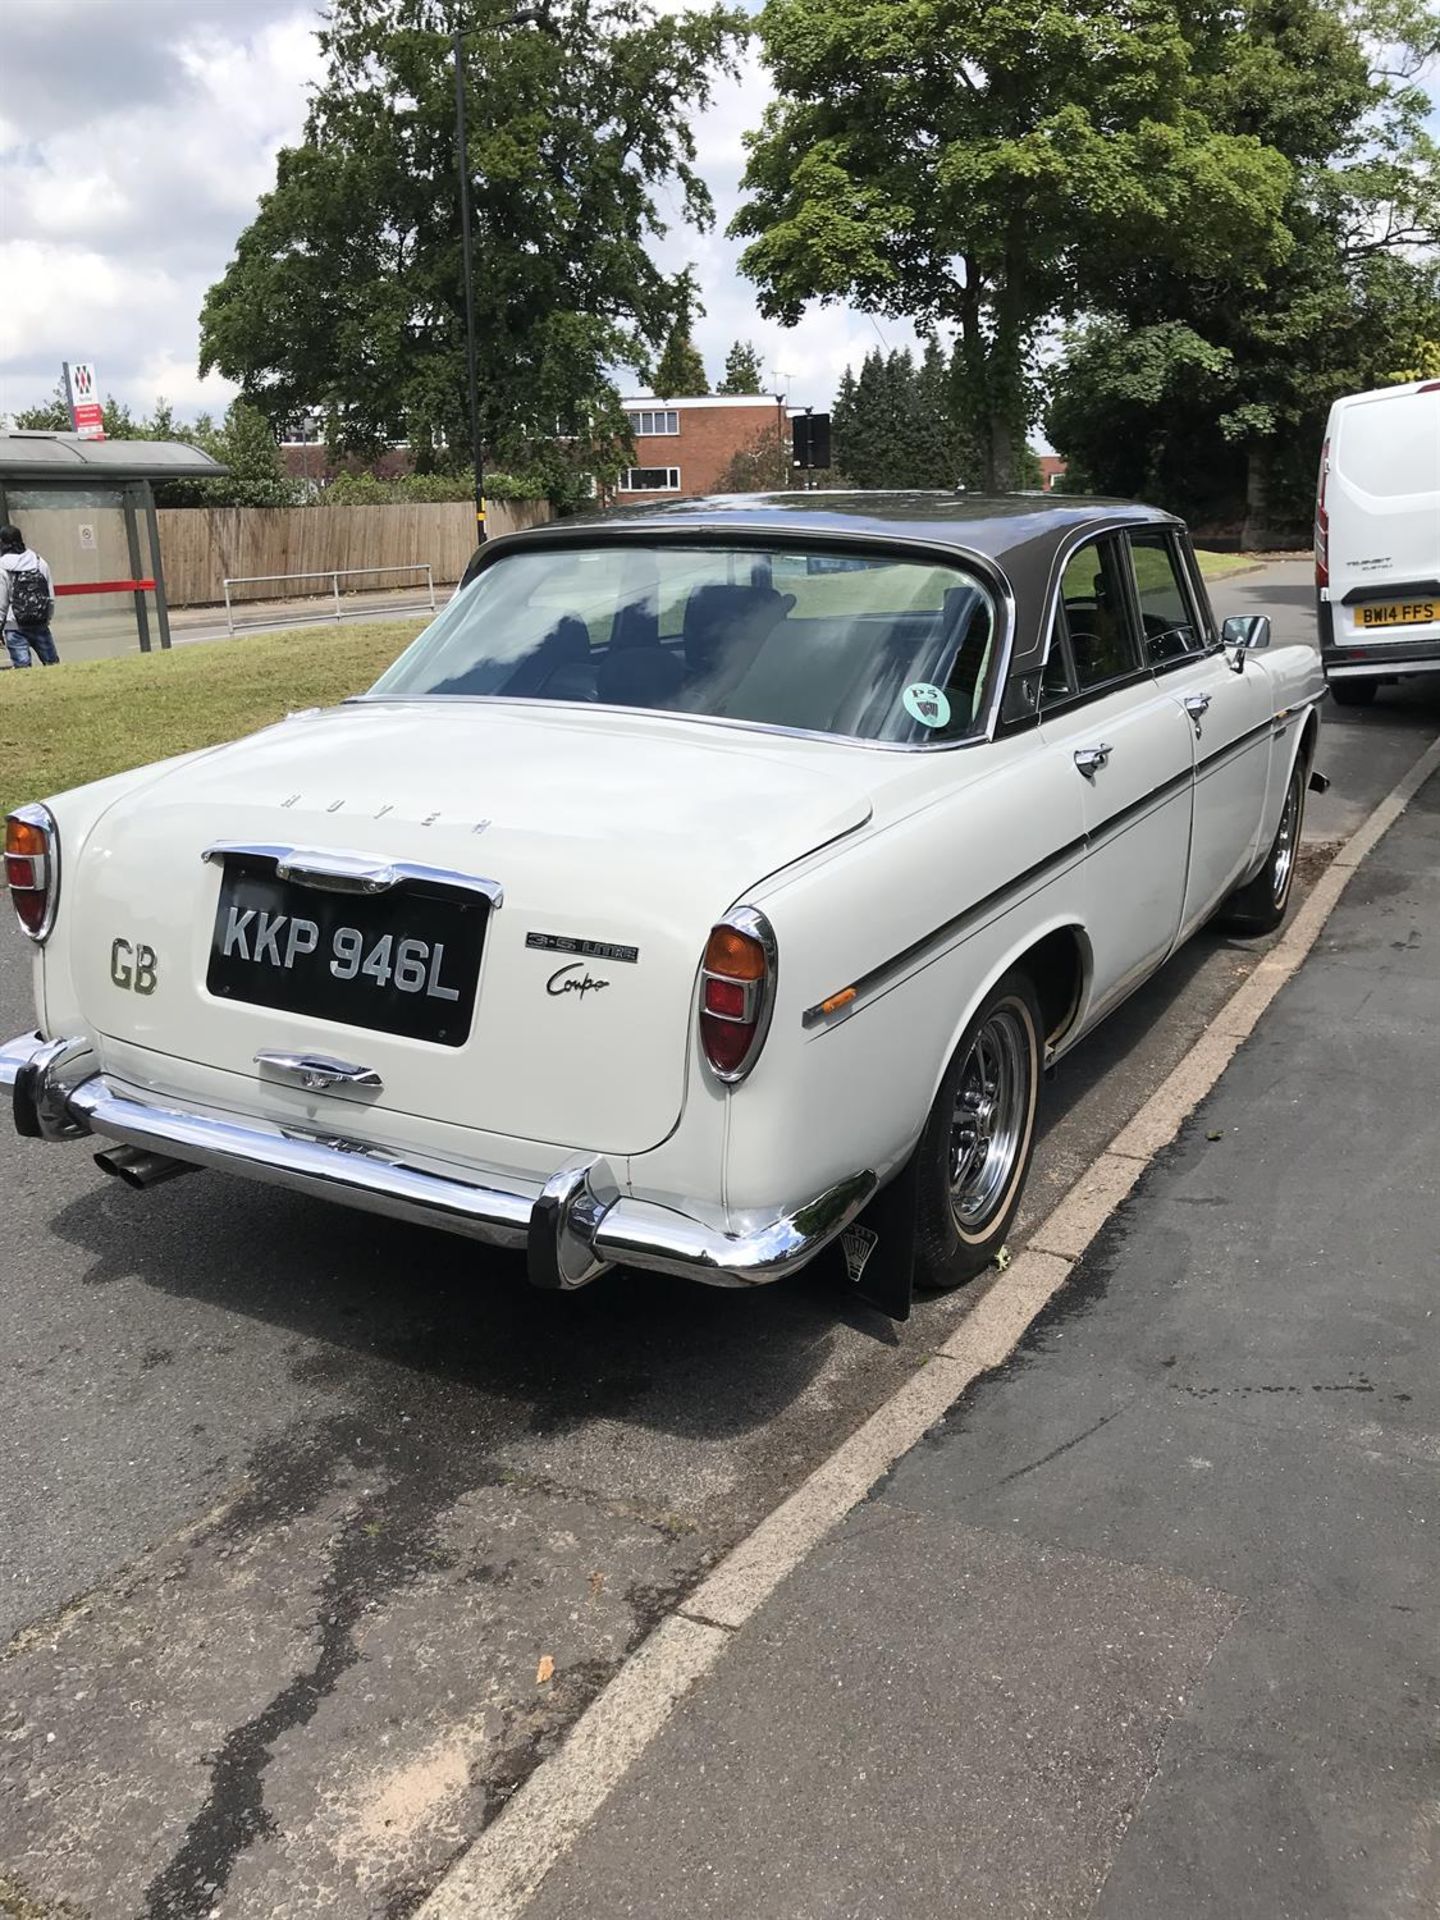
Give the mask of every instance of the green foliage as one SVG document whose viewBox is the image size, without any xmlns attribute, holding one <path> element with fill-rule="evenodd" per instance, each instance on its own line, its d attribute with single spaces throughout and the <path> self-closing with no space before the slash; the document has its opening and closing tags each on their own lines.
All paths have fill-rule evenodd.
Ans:
<svg viewBox="0 0 1440 1920">
<path fill-rule="evenodd" d="M 661 14 L 651 0 L 539 0 L 517 20 L 513 0 L 468 0 L 464 10 L 478 371 L 483 440 L 496 464 L 527 468 L 536 445 L 565 435 L 603 469 L 615 456 L 617 400 L 608 369 L 625 364 L 645 373 L 692 295 L 687 275 L 670 279 L 653 263 L 662 197 L 699 225 L 710 220 L 710 197 L 694 166 L 693 118 L 709 99 L 714 71 L 732 67 L 746 18 L 724 7 Z M 279 154 L 276 181 L 203 307 L 201 364 L 231 376 L 273 423 L 318 406 L 333 450 L 371 457 L 398 438 L 409 442 L 420 470 L 454 467 L 456 449 L 469 445 L 449 0 L 334 0 L 317 33 L 327 71 L 313 95 L 302 143 Z M 547 466 L 560 493 L 573 489 L 573 455 L 559 452 Z"/>
<path fill-rule="evenodd" d="M 683 331 L 678 323 L 672 329 L 655 369 L 654 382 L 656 394 L 661 398 L 709 395 L 710 388 L 703 358 L 693 344 L 687 329 Z"/>
<path fill-rule="evenodd" d="M 1102 0 L 766 0 L 759 31 L 779 95 L 750 144 L 745 184 L 751 194 L 734 221 L 765 314 L 793 325 L 810 301 L 849 301 L 867 310 L 959 330 L 960 416 L 978 423 L 987 486 L 1008 486 L 1036 395 L 1032 349 L 1043 323 L 1105 303 L 1115 284 L 1141 262 L 1163 260 L 1179 277 L 1223 276 L 1238 286 L 1255 282 L 1284 258 L 1291 241 L 1278 217 L 1292 174 L 1286 158 L 1259 137 L 1213 123 L 1204 79 L 1194 71 L 1179 4 L 1153 0 L 1122 8 Z"/>
<path fill-rule="evenodd" d="M 62 379 L 57 384 L 50 400 L 46 403 L 21 410 L 14 415 L 10 425 L 21 431 L 50 432 L 72 432 L 72 424 Z M 109 416 L 115 402 L 107 401 L 105 409 L 107 434 L 109 431 Z"/>
<path fill-rule="evenodd" d="M 302 494 L 301 485 L 286 474 L 271 423 L 255 408 L 238 397 L 228 408 L 223 424 L 218 428 L 204 415 L 190 428 L 179 427 L 164 402 L 159 403 L 165 432 L 147 431 L 143 437 L 180 439 L 205 451 L 230 470 L 227 475 L 213 480 L 178 480 L 153 483 L 158 506 L 280 507 L 295 504 Z"/>
<path fill-rule="evenodd" d="M 369 471 L 341 471 L 325 485 L 316 498 L 323 505 L 368 505 L 467 502 L 473 499 L 473 473 L 409 473 L 383 478 Z M 569 492 L 565 482 L 546 470 L 518 474 L 488 470 L 483 477 L 486 498 L 495 501 L 539 501 L 558 493 L 563 500 Z M 588 478 L 584 494 L 588 505 Z"/>
<path fill-rule="evenodd" d="M 973 486 L 980 480 L 981 463 L 972 437 L 957 424 L 955 375 L 938 343 L 930 342 L 918 367 L 909 350 L 868 353 L 856 378 L 847 367 L 831 412 L 835 463 L 854 485 L 867 488 L 954 488 L 958 483 Z"/>
<path fill-rule="evenodd" d="M 759 350 L 751 343 L 737 340 L 732 344 L 726 359 L 723 376 L 716 390 L 721 395 L 762 395 L 765 390 L 763 382 L 763 363 Z"/>
<path fill-rule="evenodd" d="M 1284 255 L 1260 281 L 1219 272 L 1185 278 L 1162 256 L 1137 263 L 1093 303 L 1104 319 L 1073 334 L 1053 383 L 1047 427 L 1054 442 L 1098 489 L 1141 494 L 1227 528 L 1242 524 L 1246 544 L 1267 544 L 1275 528 L 1302 534 L 1309 519 L 1325 412 L 1338 395 L 1384 384 L 1400 369 L 1426 366 L 1425 342 L 1440 338 L 1440 277 L 1423 248 L 1440 238 L 1440 158 L 1425 125 L 1430 101 L 1412 81 L 1440 44 L 1440 13 L 1422 0 L 1246 0 L 1240 9 L 1195 17 L 1193 67 L 1204 79 L 1215 124 L 1264 140 L 1292 169 L 1281 216 L 1290 241 Z"/>
</svg>

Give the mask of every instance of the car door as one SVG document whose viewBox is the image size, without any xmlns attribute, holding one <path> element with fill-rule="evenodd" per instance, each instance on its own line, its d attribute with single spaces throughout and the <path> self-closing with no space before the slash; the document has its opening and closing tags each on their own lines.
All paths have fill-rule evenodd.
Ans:
<svg viewBox="0 0 1440 1920">
<path fill-rule="evenodd" d="M 1121 534 L 1106 534 L 1085 542 L 1070 555 L 1063 568 L 1042 689 L 1041 728 L 1047 744 L 1063 751 L 1080 786 L 1088 847 L 1084 887 L 1093 966 L 1088 1017 L 1099 1017 L 1167 956 L 1177 939 L 1185 893 L 1193 784 L 1192 723 L 1167 688 L 1159 686 L 1144 659 L 1128 554 Z"/>
<path fill-rule="evenodd" d="M 1258 840 L 1266 803 L 1274 700 L 1270 677 L 1260 658 L 1246 653 L 1239 673 L 1221 642 L 1187 542 L 1178 530 L 1158 526 L 1130 531 L 1128 544 L 1147 658 L 1158 683 L 1182 709 L 1190 723 L 1196 782 L 1189 868 L 1180 937 L 1194 930 L 1244 877 L 1260 850 Z"/>
</svg>

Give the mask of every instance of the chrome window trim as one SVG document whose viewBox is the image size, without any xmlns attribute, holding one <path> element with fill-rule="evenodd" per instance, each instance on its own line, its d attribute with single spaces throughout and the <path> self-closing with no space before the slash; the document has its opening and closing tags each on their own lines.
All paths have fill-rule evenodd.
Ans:
<svg viewBox="0 0 1440 1920">
<path fill-rule="evenodd" d="M 213 864 L 232 854 L 275 860 L 278 878 L 292 879 L 299 885 L 314 884 L 324 888 L 327 879 L 332 882 L 332 890 L 349 890 L 371 894 L 387 891 L 402 881 L 410 880 L 446 886 L 483 895 L 495 910 L 503 905 L 503 888 L 499 882 L 471 874 L 403 860 L 389 861 L 349 850 L 305 848 L 279 844 L 223 841 L 209 844 L 201 853 L 201 862 Z"/>
<path fill-rule="evenodd" d="M 24 936 L 35 946 L 44 946 L 53 930 L 59 903 L 61 880 L 60 839 L 58 825 L 48 807 L 41 803 L 27 803 L 11 810 L 5 817 L 39 829 L 46 835 L 46 850 L 43 856 L 46 898 L 45 912 L 39 927 L 34 930 L 25 927 L 16 914 L 16 922 Z M 26 891 L 39 891 L 33 886 Z"/>
<path fill-rule="evenodd" d="M 995 663 L 981 723 L 965 739 L 886 741 L 779 724 L 670 710 L 611 705 L 595 701 L 568 701 L 495 695 L 383 694 L 368 692 L 347 697 L 342 704 L 519 706 L 534 710 L 613 713 L 680 720 L 875 751 L 932 754 L 973 748 L 994 741 L 1015 650 L 1018 606 L 1008 574 L 995 558 L 970 547 L 904 536 L 845 535 L 788 528 L 763 529 L 715 525 L 680 528 L 633 528 L 618 525 L 568 537 L 551 535 L 532 543 L 532 550 L 572 551 L 617 546 L 729 547 L 738 550 L 893 554 L 902 559 L 925 557 L 932 565 L 969 568 L 990 597 L 997 628 Z M 517 548 L 510 546 L 484 556 L 474 580 Z"/>
<path fill-rule="evenodd" d="M 1087 542 L 1109 535 L 1126 534 L 1135 529 L 1185 530 L 1182 522 L 1172 516 L 1138 519 L 1121 514 L 1113 514 L 1076 529 L 1058 544 L 1052 556 L 1048 579 L 1041 605 L 1040 628 L 1043 635 L 1043 651 L 1033 670 L 1042 675 L 1049 660 L 1056 617 L 1060 602 L 1059 589 L 1064 570 L 1076 551 Z M 1140 672 L 1153 671 L 1146 662 Z"/>
</svg>

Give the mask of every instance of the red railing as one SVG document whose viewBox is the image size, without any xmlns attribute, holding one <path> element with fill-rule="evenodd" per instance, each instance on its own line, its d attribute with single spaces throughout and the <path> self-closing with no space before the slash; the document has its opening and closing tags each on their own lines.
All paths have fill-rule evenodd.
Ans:
<svg viewBox="0 0 1440 1920">
<path fill-rule="evenodd" d="M 96 582 L 59 584 L 54 587 L 55 597 L 131 591 L 154 591 L 156 582 L 151 578 Z"/>
</svg>

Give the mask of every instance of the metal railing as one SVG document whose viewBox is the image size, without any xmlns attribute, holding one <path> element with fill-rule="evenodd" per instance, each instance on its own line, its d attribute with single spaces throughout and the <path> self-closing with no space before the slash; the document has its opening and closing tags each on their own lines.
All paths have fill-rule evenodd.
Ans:
<svg viewBox="0 0 1440 1920">
<path fill-rule="evenodd" d="M 233 637 L 236 627 L 230 589 L 234 586 L 312 579 L 326 579 L 331 581 L 334 601 L 334 617 L 337 621 L 343 618 L 339 582 L 341 578 L 386 574 L 423 572 L 426 576 L 430 610 L 433 614 L 437 609 L 432 563 L 416 563 L 408 566 L 399 566 L 303 571 L 265 576 L 247 576 L 225 577 L 222 583 L 228 632 Z"/>
</svg>

